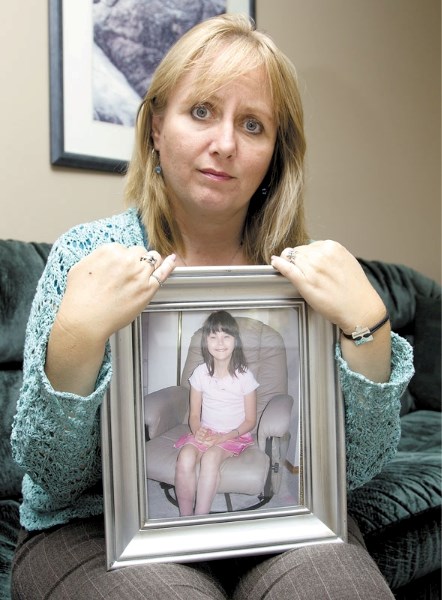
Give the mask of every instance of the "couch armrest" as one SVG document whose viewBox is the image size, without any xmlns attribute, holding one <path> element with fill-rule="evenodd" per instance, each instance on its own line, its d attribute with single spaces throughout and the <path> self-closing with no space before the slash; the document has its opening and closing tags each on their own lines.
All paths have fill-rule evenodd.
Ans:
<svg viewBox="0 0 442 600">
<path fill-rule="evenodd" d="M 441 289 L 439 284 L 417 271 L 404 265 L 373 261 L 357 258 L 361 265 L 372 285 L 377 291 L 386 305 L 391 317 L 392 329 L 398 331 L 414 321 L 416 310 L 416 301 L 419 296 L 426 298 L 434 298 L 440 300 L 441 294 Z"/>
<path fill-rule="evenodd" d="M 292 416 L 293 398 L 289 395 L 280 394 L 275 396 L 269 401 L 262 414 L 257 429 L 258 444 L 261 448 L 265 448 L 265 442 L 268 437 L 282 437 L 290 430 L 290 421 Z"/>
<path fill-rule="evenodd" d="M 46 260 L 51 248 L 51 244 L 23 242 L 16 240 L 0 240 L 0 363 L 17 363 L 15 368 L 19 368 L 23 358 L 23 351 L 26 325 L 38 282 L 45 266 Z"/>
<path fill-rule="evenodd" d="M 182 386 L 170 386 L 146 395 L 144 399 L 144 417 L 149 439 L 153 439 L 176 426 L 184 422 L 188 408 L 189 400 L 189 390 Z"/>
</svg>

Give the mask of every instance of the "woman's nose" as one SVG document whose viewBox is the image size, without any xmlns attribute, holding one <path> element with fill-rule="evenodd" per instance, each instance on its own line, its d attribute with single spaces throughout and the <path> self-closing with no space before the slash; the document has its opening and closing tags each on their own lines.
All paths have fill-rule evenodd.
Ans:
<svg viewBox="0 0 442 600">
<path fill-rule="evenodd" d="M 213 138 L 211 144 L 211 151 L 219 155 L 223 158 L 230 158 L 236 154 L 236 144 L 234 124 L 227 119 L 219 122 L 213 131 Z"/>
</svg>

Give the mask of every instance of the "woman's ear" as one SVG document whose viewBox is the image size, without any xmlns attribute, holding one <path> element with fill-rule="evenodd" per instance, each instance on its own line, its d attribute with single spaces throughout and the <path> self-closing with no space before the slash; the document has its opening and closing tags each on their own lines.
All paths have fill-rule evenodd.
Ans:
<svg viewBox="0 0 442 600">
<path fill-rule="evenodd" d="M 155 150 L 160 151 L 160 141 L 162 125 L 163 118 L 159 115 L 152 115 L 152 137 L 154 148 Z"/>
</svg>

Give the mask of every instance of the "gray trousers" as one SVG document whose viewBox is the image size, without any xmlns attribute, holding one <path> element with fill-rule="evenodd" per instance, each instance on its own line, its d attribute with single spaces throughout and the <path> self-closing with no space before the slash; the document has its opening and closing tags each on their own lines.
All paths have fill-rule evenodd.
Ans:
<svg viewBox="0 0 442 600">
<path fill-rule="evenodd" d="M 349 544 L 320 544 L 299 548 L 269 557 L 252 557 L 211 561 L 187 565 L 170 563 L 136 565 L 106 572 L 104 529 L 102 517 L 75 522 L 43 532 L 33 533 L 22 532 L 14 560 L 12 575 L 12 600 L 136 600 L 140 599 L 179 600 L 223 600 L 230 598 L 237 600 L 335 600 L 372 599 L 381 600 L 394 598 L 376 565 L 367 552 L 356 524 L 349 518 Z"/>
</svg>

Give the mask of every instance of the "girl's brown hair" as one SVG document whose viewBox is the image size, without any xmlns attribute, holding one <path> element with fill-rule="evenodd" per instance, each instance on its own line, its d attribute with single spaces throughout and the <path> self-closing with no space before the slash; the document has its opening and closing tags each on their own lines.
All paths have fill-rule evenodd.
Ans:
<svg viewBox="0 0 442 600">
<path fill-rule="evenodd" d="M 237 376 L 237 373 L 244 373 L 247 369 L 247 362 L 243 350 L 242 341 L 240 335 L 238 323 L 230 313 L 223 310 L 212 312 L 204 323 L 202 328 L 201 349 L 204 361 L 206 364 L 210 376 L 214 376 L 214 357 L 209 353 L 207 340 L 210 335 L 219 331 L 225 332 L 233 337 L 235 341 L 233 353 L 229 363 L 228 370 L 231 376 Z"/>
</svg>

